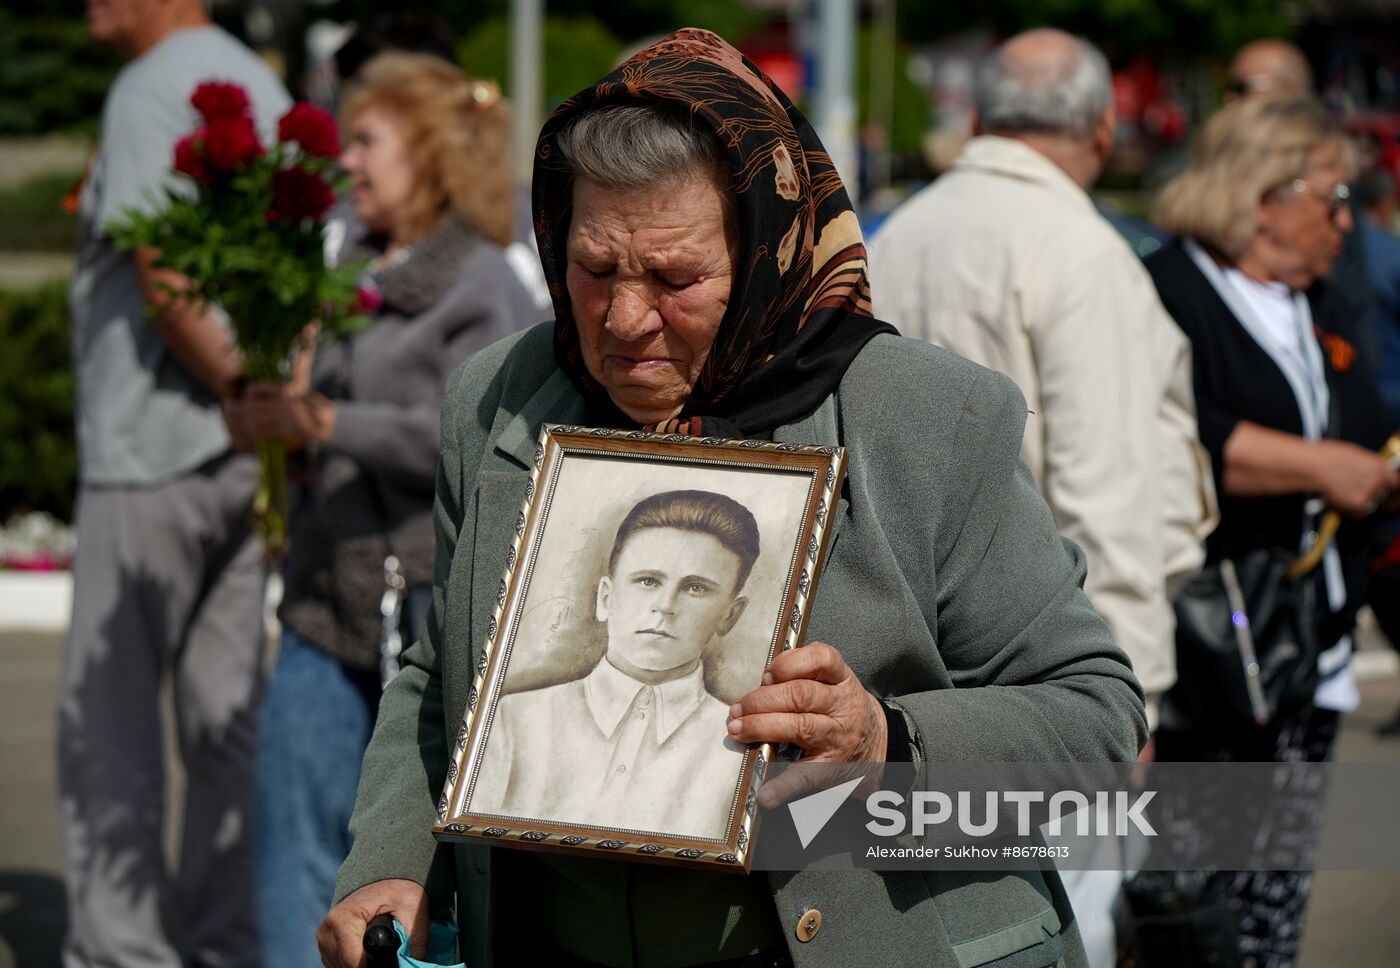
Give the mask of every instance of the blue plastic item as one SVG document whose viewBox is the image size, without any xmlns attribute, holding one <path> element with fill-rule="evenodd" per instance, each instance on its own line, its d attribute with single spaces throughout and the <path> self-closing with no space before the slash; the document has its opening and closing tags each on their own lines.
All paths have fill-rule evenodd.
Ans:
<svg viewBox="0 0 1400 968">
<path fill-rule="evenodd" d="M 464 963 L 452 961 L 456 956 L 457 931 L 455 926 L 435 921 L 430 924 L 428 960 L 423 962 L 411 956 L 409 938 L 406 930 L 398 920 L 394 918 L 393 927 L 400 941 L 398 952 L 398 968 L 465 968 Z"/>
</svg>

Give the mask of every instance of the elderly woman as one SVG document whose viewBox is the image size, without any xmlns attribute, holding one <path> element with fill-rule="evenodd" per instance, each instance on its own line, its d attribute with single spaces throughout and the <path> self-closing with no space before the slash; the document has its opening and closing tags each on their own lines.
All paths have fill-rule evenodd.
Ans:
<svg viewBox="0 0 1400 968">
<path fill-rule="evenodd" d="M 407 588 L 407 629 L 426 612 L 433 557 L 432 494 L 438 454 L 439 416 L 448 374 L 469 354 L 541 318 L 501 251 L 511 238 L 509 116 L 495 89 L 430 56 L 389 53 L 370 63 L 343 107 L 348 143 L 340 160 L 352 183 L 351 200 L 367 234 L 348 241 L 347 260 L 369 259 L 364 285 L 377 293 L 369 329 L 317 352 L 307 388 L 251 386 L 245 401 L 230 408 L 230 420 L 252 439 L 278 438 L 307 445 L 310 484 L 298 513 L 285 568 L 281 649 L 263 713 L 254 811 L 257 895 L 265 968 L 316 964 L 314 932 L 331 898 L 335 872 L 349 850 L 347 830 L 361 759 L 373 725 L 380 692 L 381 598 L 385 590 L 386 556 L 396 557 Z"/>
<path fill-rule="evenodd" d="M 1347 146 L 1342 132 L 1314 101 L 1298 98 L 1257 98 L 1233 103 L 1205 127 L 1191 168 L 1164 189 L 1157 219 L 1181 238 L 1146 261 L 1164 303 L 1192 343 L 1200 435 L 1213 458 L 1221 509 L 1221 524 L 1207 542 L 1208 565 L 1262 549 L 1306 550 L 1323 504 L 1351 518 L 1317 569 L 1327 607 L 1320 629 L 1319 683 L 1311 703 L 1281 712 L 1268 727 L 1242 726 L 1232 732 L 1175 717 L 1169 694 L 1156 744 L 1159 759 L 1326 760 L 1335 739 L 1339 712 L 1355 707 L 1358 695 L 1348 665 L 1355 614 L 1365 594 L 1367 518 L 1397 486 L 1397 475 L 1375 453 L 1390 429 L 1371 374 L 1352 348 L 1346 320 L 1326 315 L 1323 281 L 1353 223 L 1346 201 Z M 1309 879 L 1308 874 L 1259 872 L 1236 875 L 1233 881 L 1243 952 L 1271 968 L 1293 963 Z M 1181 682 L 1177 689 L 1200 689 L 1203 683 Z"/>
<path fill-rule="evenodd" d="M 483 631 L 490 616 L 541 423 L 562 422 L 845 445 L 851 461 L 835 539 L 803 648 L 780 655 L 763 685 L 736 703 L 726 728 L 739 742 L 795 742 L 815 762 L 1133 760 L 1146 734 L 1140 688 L 1081 591 L 1083 556 L 1060 540 L 1018 452 L 1026 406 L 1010 381 L 926 344 L 901 339 L 870 317 L 863 244 L 845 189 L 807 122 L 752 65 L 712 33 L 686 29 L 635 56 L 615 73 L 562 105 L 543 128 L 535 160 L 535 224 L 558 319 L 480 353 L 456 375 L 445 411 L 437 512 L 441 535 L 428 633 L 388 692 L 368 755 L 337 906 L 318 932 L 326 965 L 357 967 L 366 921 L 392 910 L 419 940 L 456 879 L 463 954 L 468 964 L 1039 965 L 1084 964 L 1074 921 L 1054 873 L 824 872 L 741 876 L 468 846 L 438 848 L 430 832 Z"/>
</svg>

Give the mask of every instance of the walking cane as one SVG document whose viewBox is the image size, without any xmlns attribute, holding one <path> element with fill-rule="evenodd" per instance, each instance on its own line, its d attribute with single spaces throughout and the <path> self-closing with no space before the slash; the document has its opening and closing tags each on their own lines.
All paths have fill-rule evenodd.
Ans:
<svg viewBox="0 0 1400 968">
<path fill-rule="evenodd" d="M 398 951 L 401 943 L 393 926 L 392 915 L 384 914 L 373 919 L 367 928 L 363 938 L 366 968 L 398 968 Z"/>
</svg>

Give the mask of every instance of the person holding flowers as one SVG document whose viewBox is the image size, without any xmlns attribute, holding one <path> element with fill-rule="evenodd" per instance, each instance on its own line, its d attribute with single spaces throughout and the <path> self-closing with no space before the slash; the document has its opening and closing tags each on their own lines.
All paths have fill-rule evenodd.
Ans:
<svg viewBox="0 0 1400 968">
<path fill-rule="evenodd" d="M 251 442 L 279 441 L 304 455 L 309 487 L 294 519 L 285 567 L 281 648 L 262 719 L 254 823 L 263 968 L 318 965 L 315 930 L 332 898 L 336 871 L 350 849 L 347 830 L 363 753 L 375 720 L 381 683 L 384 595 L 400 609 L 388 619 L 409 646 L 426 611 L 434 548 L 432 505 L 439 452 L 439 414 L 449 376 L 469 354 L 543 317 L 503 254 L 512 237 L 514 191 L 509 153 L 509 111 L 493 85 L 469 79 L 453 66 L 428 55 L 388 52 L 367 64 L 341 112 L 346 143 L 340 158 L 363 237 L 346 240 L 340 263 L 365 267 L 359 305 L 373 320 L 367 329 L 317 348 L 308 386 L 272 381 L 252 382 L 228 411 L 231 425 Z M 329 201 L 288 178 L 275 188 L 273 207 L 280 216 L 312 202 L 322 209 Z M 282 127 L 294 126 L 302 149 L 323 150 L 312 113 L 300 119 L 292 113 Z"/>
<path fill-rule="evenodd" d="M 257 622 L 264 585 L 263 550 L 247 524 L 258 472 L 252 456 L 232 453 L 220 410 L 244 370 L 219 311 L 172 295 L 190 288 L 189 277 L 157 265 L 161 254 L 151 246 L 120 248 L 108 226 L 131 211 L 153 214 L 161 208 L 163 187 L 188 198 L 198 186 L 171 171 L 177 141 L 198 124 L 206 133 L 181 147 L 179 168 L 234 171 L 265 151 L 290 100 L 282 85 L 255 55 L 210 21 L 200 0 L 89 0 L 86 13 L 92 38 L 132 56 L 107 93 L 100 140 L 81 192 L 78 251 L 70 292 L 80 455 L 74 607 L 65 653 L 59 701 L 59 777 L 67 867 L 68 930 L 62 959 L 66 967 L 111 966 L 249 965 L 255 958 L 249 809 L 260 686 L 261 631 Z M 159 682 L 170 674 L 179 744 L 188 780 L 178 861 L 172 877 L 163 858 L 164 792 Z"/>
</svg>

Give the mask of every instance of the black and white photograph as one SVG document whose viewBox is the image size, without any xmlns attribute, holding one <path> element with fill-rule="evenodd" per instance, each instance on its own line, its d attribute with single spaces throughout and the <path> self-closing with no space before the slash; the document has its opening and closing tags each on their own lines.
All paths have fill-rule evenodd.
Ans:
<svg viewBox="0 0 1400 968">
<path fill-rule="evenodd" d="M 808 555 L 825 530 L 836 455 L 808 449 L 669 442 L 656 454 L 599 452 L 565 447 L 539 469 L 497 636 L 464 747 L 455 802 L 465 815 L 529 829 L 586 828 L 606 836 L 703 842 L 720 854 L 743 825 L 753 757 L 726 730 L 730 705 L 757 685 L 776 652 L 794 641 L 791 617 L 813 590 L 815 565 Z"/>
</svg>

